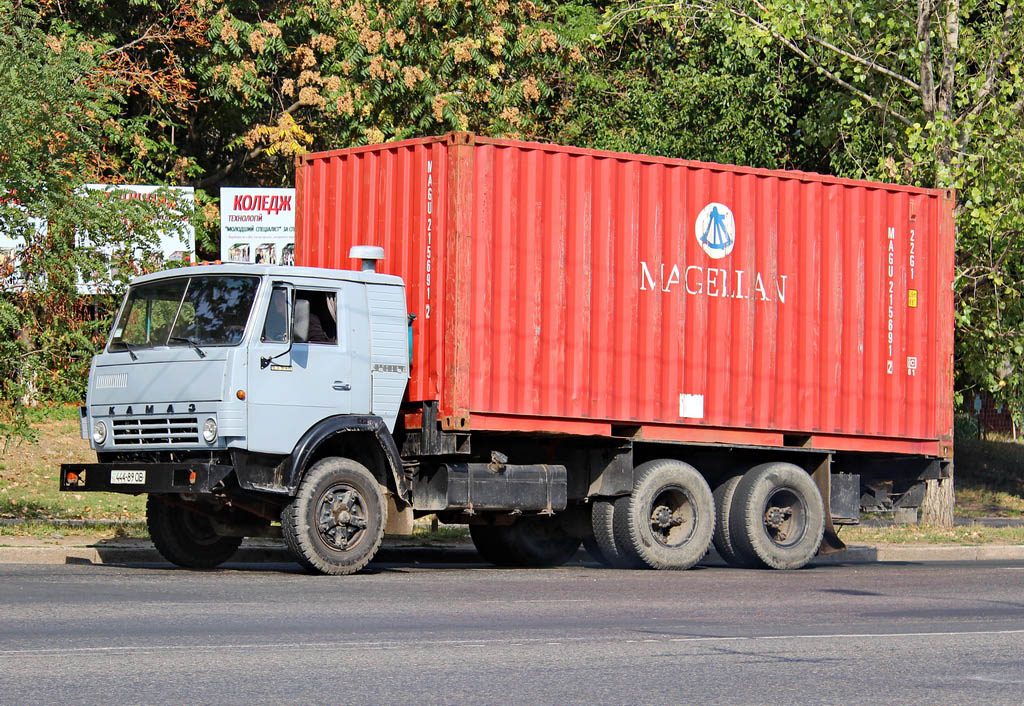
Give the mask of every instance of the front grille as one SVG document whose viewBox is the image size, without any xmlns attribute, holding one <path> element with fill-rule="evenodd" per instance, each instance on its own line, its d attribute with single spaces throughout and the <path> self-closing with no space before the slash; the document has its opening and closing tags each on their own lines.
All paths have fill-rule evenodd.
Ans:
<svg viewBox="0 0 1024 706">
<path fill-rule="evenodd" d="M 178 444 L 197 444 L 199 440 L 199 426 L 197 417 L 174 416 L 176 417 L 150 417 L 113 419 L 113 442 L 115 446 L 136 446 Z"/>
</svg>

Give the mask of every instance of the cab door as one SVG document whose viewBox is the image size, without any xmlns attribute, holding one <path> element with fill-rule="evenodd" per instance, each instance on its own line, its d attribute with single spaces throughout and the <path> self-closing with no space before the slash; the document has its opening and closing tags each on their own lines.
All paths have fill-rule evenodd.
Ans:
<svg viewBox="0 0 1024 706">
<path fill-rule="evenodd" d="M 274 283 L 262 314 L 262 324 L 255 334 L 248 358 L 249 450 L 266 453 L 290 453 L 298 440 L 309 428 L 324 418 L 351 412 L 351 357 L 345 345 L 345 303 L 341 283 L 332 286 Z M 296 302 L 305 302 L 309 307 L 309 327 L 306 338 L 294 335 Z M 287 315 L 284 327 L 279 324 L 282 310 Z"/>
</svg>

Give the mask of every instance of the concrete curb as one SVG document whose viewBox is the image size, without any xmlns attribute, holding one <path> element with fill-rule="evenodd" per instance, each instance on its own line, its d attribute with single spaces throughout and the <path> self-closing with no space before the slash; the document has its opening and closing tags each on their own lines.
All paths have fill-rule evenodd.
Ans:
<svg viewBox="0 0 1024 706">
<path fill-rule="evenodd" d="M 976 545 L 935 545 L 927 544 L 907 545 L 879 544 L 877 545 L 853 545 L 841 552 L 817 557 L 813 563 L 822 564 L 900 562 L 975 561 L 989 560 L 1024 560 L 1024 545 L 1004 545 L 998 544 Z"/>
<path fill-rule="evenodd" d="M 811 565 L 864 564 L 894 562 L 926 562 L 1004 560 L 1024 560 L 1024 545 L 854 545 L 841 552 L 817 557 Z M 105 564 L 167 563 L 148 540 L 110 540 L 79 546 L 45 544 L 41 542 L 15 546 L 0 546 L 0 563 L 35 564 L 74 564 L 78 563 Z M 400 540 L 386 540 L 375 559 L 374 563 L 478 563 L 482 561 L 469 542 L 432 545 Z M 266 540 L 246 540 L 229 564 L 276 563 L 295 563 L 283 543 Z M 723 561 L 712 551 L 702 564 L 709 565 L 724 565 Z M 573 561 L 581 563 L 593 563 L 582 550 Z"/>
</svg>

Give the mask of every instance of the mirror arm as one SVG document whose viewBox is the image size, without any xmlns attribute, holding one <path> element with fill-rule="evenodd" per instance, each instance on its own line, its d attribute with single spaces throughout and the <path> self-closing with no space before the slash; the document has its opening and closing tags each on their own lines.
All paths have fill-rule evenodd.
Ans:
<svg viewBox="0 0 1024 706">
<path fill-rule="evenodd" d="M 260 361 L 261 369 L 264 369 L 271 365 L 271 362 L 276 359 L 289 353 L 292 349 L 294 341 L 290 337 L 288 348 L 284 351 L 274 356 L 265 357 L 261 357 Z"/>
</svg>

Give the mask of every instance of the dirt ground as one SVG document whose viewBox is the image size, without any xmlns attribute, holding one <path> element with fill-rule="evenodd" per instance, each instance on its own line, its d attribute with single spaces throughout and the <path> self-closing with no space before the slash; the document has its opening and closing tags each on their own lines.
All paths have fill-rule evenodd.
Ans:
<svg viewBox="0 0 1024 706">
<path fill-rule="evenodd" d="M 77 419 L 41 423 L 35 427 L 40 434 L 38 443 L 11 444 L 0 456 L 0 518 L 35 519 L 144 520 L 144 496 L 98 493 L 62 493 L 58 488 L 60 463 L 95 463 L 96 457 L 86 441 L 80 438 Z"/>
</svg>

